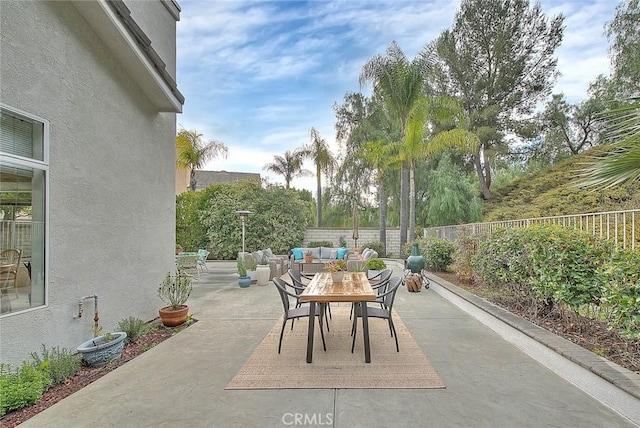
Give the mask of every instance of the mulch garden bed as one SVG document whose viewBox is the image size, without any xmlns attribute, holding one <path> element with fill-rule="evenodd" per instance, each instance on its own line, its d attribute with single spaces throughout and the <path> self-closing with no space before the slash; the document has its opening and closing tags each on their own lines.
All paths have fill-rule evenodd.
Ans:
<svg viewBox="0 0 640 428">
<path fill-rule="evenodd" d="M 46 391 L 37 403 L 9 413 L 0 419 L 0 425 L 4 428 L 12 428 L 27 420 L 63 399 L 138 356 L 147 350 L 176 334 L 195 322 L 195 319 L 181 326 L 171 328 L 162 326 L 157 319 L 155 322 L 159 325 L 157 330 L 139 337 L 135 342 L 125 344 L 121 358 L 101 367 L 95 367 L 81 366 L 75 376 L 69 379 L 64 383 L 53 386 Z"/>
<path fill-rule="evenodd" d="M 542 316 L 517 304 L 514 300 L 502 295 L 495 289 L 482 284 L 471 283 L 460 280 L 454 273 L 446 273 L 438 272 L 436 275 L 470 292 L 551 332 L 583 347 L 635 373 L 640 374 L 640 341 L 632 342 L 621 337 L 613 330 L 608 329 L 605 322 L 598 321 L 586 317 L 568 316 L 554 309 L 548 314 Z"/>
</svg>

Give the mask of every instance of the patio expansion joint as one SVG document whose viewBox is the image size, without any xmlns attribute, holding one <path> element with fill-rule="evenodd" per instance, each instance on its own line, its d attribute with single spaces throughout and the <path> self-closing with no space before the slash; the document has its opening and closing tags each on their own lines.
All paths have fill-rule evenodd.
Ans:
<svg viewBox="0 0 640 428">
<path fill-rule="evenodd" d="M 558 354 L 609 382 L 635 398 L 640 400 L 640 375 L 609 361 L 586 349 L 572 342 L 546 330 L 467 291 L 449 282 L 438 277 L 434 274 L 429 273 L 429 279 L 434 281 L 442 287 L 481 310 L 487 313 L 532 339 L 547 347 Z"/>
</svg>

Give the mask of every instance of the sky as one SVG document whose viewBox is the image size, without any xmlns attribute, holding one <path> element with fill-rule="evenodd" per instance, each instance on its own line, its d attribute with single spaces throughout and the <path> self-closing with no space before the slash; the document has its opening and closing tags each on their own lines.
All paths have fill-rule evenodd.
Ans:
<svg viewBox="0 0 640 428">
<path fill-rule="evenodd" d="M 222 141 L 229 147 L 229 156 L 211 161 L 202 169 L 259 173 L 271 183 L 285 184 L 282 177 L 263 170 L 273 157 L 310 143 L 309 130 L 314 126 L 336 155 L 340 149 L 335 140 L 335 121 L 334 104 L 342 104 L 348 91 L 370 95 L 370 87 L 360 88 L 358 79 L 362 66 L 375 55 L 384 54 L 389 44 L 395 40 L 410 60 L 444 30 L 451 27 L 460 1 L 434 0 L 407 1 L 403 0 L 322 0 L 302 1 L 178 0 L 182 11 L 177 30 L 177 86 L 186 99 L 182 114 L 178 115 L 178 127 L 197 131 L 206 140 Z M 563 14 L 565 27 L 562 44 L 556 51 L 560 75 L 553 93 L 563 92 L 571 103 L 585 98 L 588 85 L 600 74 L 609 74 L 608 42 L 604 34 L 604 23 L 613 20 L 617 0 L 540 0 L 543 12 L 548 16 Z M 315 191 L 315 177 L 293 179 L 291 186 Z M 315 171 L 312 161 L 305 161 L 304 168 Z"/>
</svg>

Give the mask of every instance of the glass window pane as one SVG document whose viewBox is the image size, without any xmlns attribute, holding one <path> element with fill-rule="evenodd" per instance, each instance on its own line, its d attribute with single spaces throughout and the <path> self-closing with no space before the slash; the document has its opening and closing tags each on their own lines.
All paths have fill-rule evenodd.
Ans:
<svg viewBox="0 0 640 428">
<path fill-rule="evenodd" d="M 23 166 L 18 166 L 2 161 L 0 165 L 0 315 L 23 310 L 45 304 L 45 188 L 46 171 Z M 19 250 L 21 259 L 16 262 L 13 250 Z"/>
</svg>

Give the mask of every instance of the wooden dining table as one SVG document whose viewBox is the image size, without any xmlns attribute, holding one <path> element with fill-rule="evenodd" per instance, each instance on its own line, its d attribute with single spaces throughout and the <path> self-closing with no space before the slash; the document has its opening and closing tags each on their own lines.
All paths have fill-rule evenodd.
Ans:
<svg viewBox="0 0 640 428">
<path fill-rule="evenodd" d="M 369 338 L 369 334 L 366 301 L 375 301 L 377 296 L 364 272 L 345 272 L 342 282 L 333 282 L 330 272 L 321 272 L 315 274 L 313 278 L 298 298 L 302 301 L 308 301 L 310 304 L 310 314 L 314 314 L 317 302 L 323 305 L 330 302 L 352 302 L 360 305 L 362 318 L 364 347 L 365 355 L 365 362 L 370 364 L 371 360 Z M 315 324 L 311 318 L 308 324 L 308 331 L 307 352 L 306 359 L 307 363 L 311 363 L 313 358 L 314 324 Z"/>
</svg>

